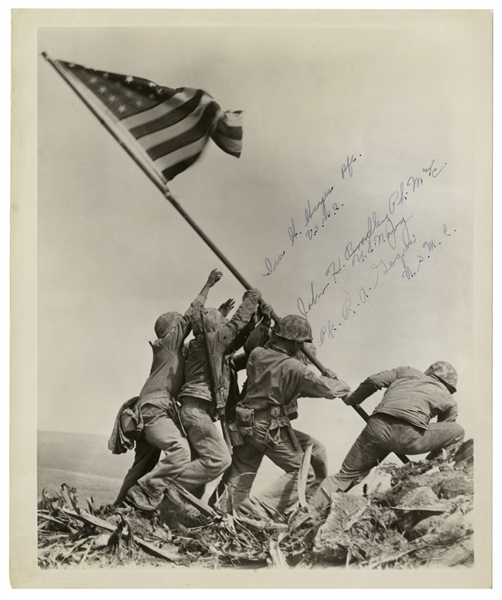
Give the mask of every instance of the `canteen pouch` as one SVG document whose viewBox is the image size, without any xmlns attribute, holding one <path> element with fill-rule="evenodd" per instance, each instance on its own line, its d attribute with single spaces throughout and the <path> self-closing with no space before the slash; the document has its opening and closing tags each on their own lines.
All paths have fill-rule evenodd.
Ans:
<svg viewBox="0 0 502 600">
<path fill-rule="evenodd" d="M 228 423 L 228 427 L 232 446 L 240 446 L 244 445 L 244 439 L 242 435 L 239 430 L 239 428 L 236 422 Z"/>
<path fill-rule="evenodd" d="M 238 427 L 240 434 L 244 436 L 249 435 L 250 437 L 253 433 L 254 415 L 254 409 L 246 408 L 237 406 L 235 410 L 236 423 Z"/>
</svg>

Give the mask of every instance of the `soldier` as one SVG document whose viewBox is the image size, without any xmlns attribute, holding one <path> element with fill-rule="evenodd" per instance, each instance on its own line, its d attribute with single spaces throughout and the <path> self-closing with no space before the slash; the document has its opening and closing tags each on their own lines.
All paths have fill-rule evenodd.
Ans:
<svg viewBox="0 0 502 600">
<path fill-rule="evenodd" d="M 303 459 L 303 451 L 284 408 L 294 399 L 299 397 L 332 398 L 345 396 L 350 390 L 346 383 L 337 379 L 335 373 L 329 372 L 329 377 L 316 375 L 304 364 L 295 358 L 305 342 L 312 342 L 311 327 L 304 318 L 291 314 L 280 320 L 273 330 L 270 341 L 263 347 L 257 347 L 251 351 L 247 364 L 247 380 L 245 396 L 236 406 L 236 421 L 245 443 L 234 447 L 233 461 L 228 479 L 228 488 L 220 506 L 226 511 L 237 507 L 267 516 L 282 513 L 298 500 L 297 475 Z M 265 455 L 286 472 L 276 482 L 260 495 L 260 501 L 248 499 L 252 482 Z M 307 481 L 308 487 L 315 479 L 314 470 L 310 466 Z"/>
<path fill-rule="evenodd" d="M 114 505 L 120 504 L 126 497 L 128 502 L 144 510 L 152 510 L 162 498 L 160 494 L 147 493 L 143 476 L 153 470 L 154 475 L 160 469 L 167 475 L 174 476 L 181 471 L 185 463 L 190 462 L 190 451 L 186 438 L 182 433 L 176 398 L 183 382 L 185 360 L 183 350 L 184 342 L 191 330 L 191 317 L 194 309 L 204 305 L 209 291 L 222 277 L 222 272 L 213 269 L 200 293 L 184 315 L 176 312 L 163 313 L 157 320 L 154 327 L 157 338 L 151 345 L 153 353 L 153 360 L 150 374 L 143 387 L 138 398 L 126 403 L 120 410 L 109 445 L 111 449 L 117 453 L 120 435 L 119 431 L 124 415 L 129 415 L 137 432 L 135 460 L 126 477 Z M 166 454 L 157 465 L 162 450 Z"/>
<path fill-rule="evenodd" d="M 214 387 L 209 360 L 215 367 L 217 380 L 221 383 L 224 364 L 223 356 L 233 347 L 236 339 L 252 318 L 261 295 L 257 289 L 244 292 L 243 301 L 232 318 L 228 320 L 216 309 L 209 308 L 204 316 L 204 325 L 207 336 L 207 344 L 203 334 L 201 313 L 194 313 L 192 319 L 194 338 L 189 344 L 186 366 L 186 380 L 179 395 L 181 406 L 181 419 L 196 458 L 189 464 L 177 478 L 177 482 L 189 491 L 193 491 L 220 476 L 229 466 L 231 462 L 230 451 L 214 422 L 218 417 Z M 222 398 L 226 399 L 228 395 L 229 378 L 223 379 L 225 389 L 221 389 Z"/>
<path fill-rule="evenodd" d="M 458 377 L 456 371 L 449 362 L 439 361 L 432 364 L 425 372 L 409 367 L 400 367 L 370 376 L 353 392 L 343 399 L 347 405 L 357 405 L 378 390 L 387 388 L 382 400 L 372 414 L 365 428 L 359 436 L 344 460 L 340 471 L 324 481 L 312 500 L 312 506 L 319 508 L 327 503 L 331 492 L 347 491 L 365 477 L 371 469 L 384 459 L 389 453 L 417 455 L 429 452 L 429 459 L 437 457 L 443 449 L 462 442 L 464 435 L 464 429 L 455 422 L 458 413 L 457 404 L 452 396 L 456 391 Z M 430 422 L 433 417 L 437 417 L 437 422 Z"/>
</svg>

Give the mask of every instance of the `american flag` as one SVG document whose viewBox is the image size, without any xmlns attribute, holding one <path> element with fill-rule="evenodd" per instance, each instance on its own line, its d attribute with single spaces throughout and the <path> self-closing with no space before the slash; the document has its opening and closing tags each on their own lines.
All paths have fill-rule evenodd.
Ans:
<svg viewBox="0 0 502 600">
<path fill-rule="evenodd" d="M 171 89 L 142 78 L 89 69 L 76 64 L 57 60 L 55 62 L 73 84 L 90 92 L 94 102 L 122 129 L 128 132 L 147 155 L 155 171 L 163 177 L 165 181 L 169 181 L 193 164 L 201 154 L 210 137 L 226 153 L 239 157 L 242 149 L 241 111 L 223 111 L 210 95 L 200 89 L 184 88 Z"/>
</svg>

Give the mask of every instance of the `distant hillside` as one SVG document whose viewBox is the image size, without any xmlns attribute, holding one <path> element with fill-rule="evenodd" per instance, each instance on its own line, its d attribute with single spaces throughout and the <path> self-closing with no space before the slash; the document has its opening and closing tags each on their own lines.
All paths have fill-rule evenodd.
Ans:
<svg viewBox="0 0 502 600">
<path fill-rule="evenodd" d="M 38 431 L 38 467 L 58 469 L 111 478 L 122 478 L 132 464 L 134 457 L 133 451 L 120 455 L 113 455 L 107 448 L 108 437 L 104 436 L 88 434 L 56 432 Z"/>
<path fill-rule="evenodd" d="M 84 506 L 86 497 L 92 496 L 98 505 L 110 503 L 114 501 L 127 470 L 131 467 L 134 459 L 134 450 L 121 455 L 113 455 L 107 448 L 108 437 L 99 435 L 58 432 L 39 431 L 37 443 L 38 449 L 38 470 L 37 488 L 39 497 L 43 488 L 50 486 L 58 489 L 63 482 L 77 489 L 79 499 Z M 268 460 L 264 459 L 257 478 L 252 489 L 258 491 L 262 489 L 283 472 Z M 216 482 L 207 486 L 205 499 L 209 496 Z"/>
<path fill-rule="evenodd" d="M 37 488 L 39 497 L 44 487 L 52 487 L 59 489 L 62 482 L 76 488 L 81 504 L 85 505 L 85 498 L 91 496 L 98 505 L 112 503 L 116 496 L 125 474 L 132 464 L 134 457 L 134 451 L 121 455 L 113 455 L 107 448 L 107 437 L 98 435 L 56 432 L 38 431 L 38 475 Z"/>
</svg>

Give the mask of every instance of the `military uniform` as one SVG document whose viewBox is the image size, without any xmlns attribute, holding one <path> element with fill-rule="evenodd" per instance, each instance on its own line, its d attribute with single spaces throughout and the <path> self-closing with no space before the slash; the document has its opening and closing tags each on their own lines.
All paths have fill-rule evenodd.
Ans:
<svg viewBox="0 0 502 600">
<path fill-rule="evenodd" d="M 196 458 L 189 463 L 177 477 L 177 482 L 190 491 L 194 490 L 218 477 L 230 466 L 231 458 L 227 445 L 215 424 L 217 417 L 217 409 L 213 391 L 213 386 L 205 341 L 198 321 L 200 317 L 195 314 L 193 325 L 195 337 L 189 344 L 186 366 L 186 380 L 179 395 L 181 406 L 181 419 Z M 242 303 L 230 321 L 213 313 L 215 324 L 211 327 L 211 320 L 205 320 L 211 358 L 215 366 L 218 380 L 224 382 L 225 388 L 221 390 L 223 399 L 228 396 L 230 381 L 228 377 L 222 378 L 223 364 L 223 356 L 233 345 L 240 332 L 245 328 L 254 314 L 260 294 L 256 292 L 245 292 Z"/>
<path fill-rule="evenodd" d="M 425 373 L 410 367 L 399 367 L 370 376 L 351 394 L 344 401 L 349 404 L 359 404 L 379 389 L 387 388 L 382 400 L 371 415 L 368 423 L 354 444 L 344 460 L 341 469 L 336 475 L 328 477 L 321 487 L 328 493 L 335 491 L 346 491 L 365 477 L 371 469 L 384 459 L 390 453 L 415 455 L 431 452 L 431 458 L 444 448 L 462 442 L 464 435 L 464 429 L 455 421 L 458 413 L 457 404 L 451 393 L 456 391 L 457 375 L 453 367 L 448 363 L 440 361 L 428 368 Z M 320 489 L 313 504 L 327 497 Z M 437 417 L 437 422 L 429 422 L 433 417 Z"/>
<path fill-rule="evenodd" d="M 179 410 L 176 399 L 182 385 L 184 373 L 184 342 L 191 329 L 191 318 L 194 309 L 199 310 L 206 300 L 205 295 L 199 295 L 183 316 L 177 313 L 167 313 L 163 316 L 169 330 L 166 335 L 150 343 L 153 354 L 151 371 L 136 401 L 128 410 L 137 427 L 134 464 L 126 475 L 123 484 L 115 501 L 116 506 L 122 502 L 131 488 L 137 484 L 140 489 L 136 488 L 130 494 L 137 493 L 145 503 L 144 507 L 154 506 L 162 500 L 162 494 L 152 489 L 147 491 L 148 483 L 157 477 L 159 471 L 174 478 L 190 460 L 190 449 L 186 437 L 182 432 Z M 160 458 L 163 450 L 164 455 Z"/>
<path fill-rule="evenodd" d="M 303 457 L 303 451 L 285 409 L 292 399 L 300 397 L 315 397 L 332 398 L 345 396 L 351 389 L 344 382 L 316 375 L 303 364 L 272 341 L 264 347 L 255 348 L 250 354 L 247 365 L 247 382 L 245 398 L 236 406 L 236 420 L 245 443 L 234 447 L 233 461 L 228 478 L 227 494 L 222 500 L 222 509 L 230 510 L 238 506 L 264 510 L 269 514 L 282 513 L 298 500 L 297 476 Z M 260 494 L 259 501 L 253 502 L 247 497 L 264 455 L 286 472 L 273 485 Z M 316 476 L 310 466 L 306 485 L 312 484 Z M 305 442 L 306 434 L 300 434 Z"/>
</svg>

